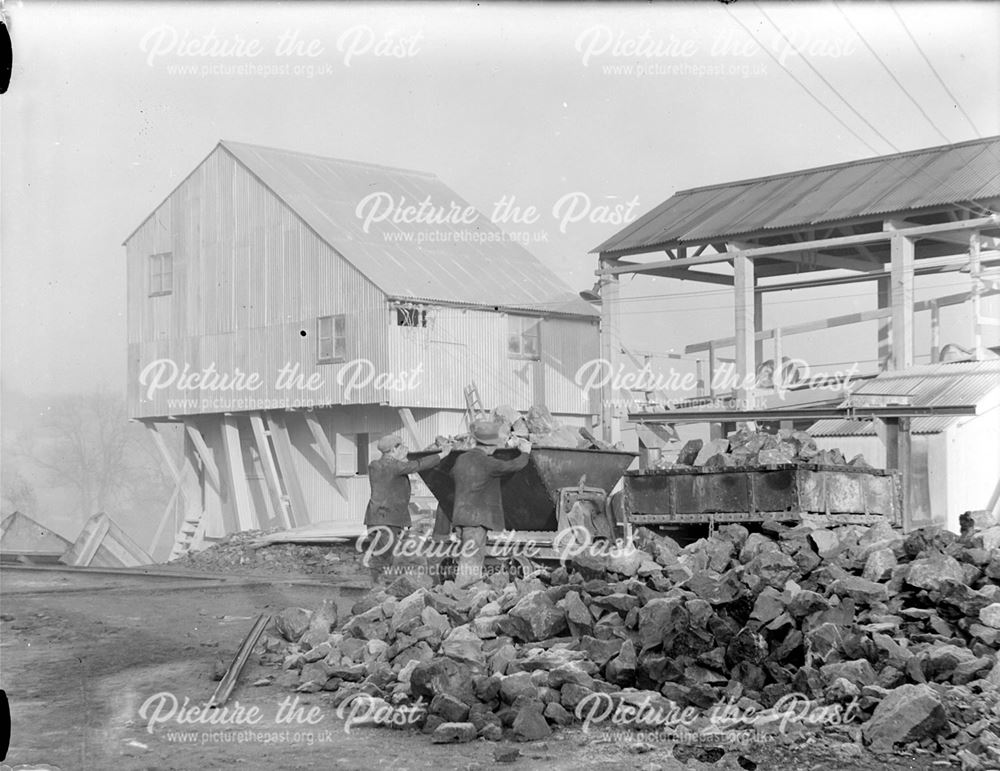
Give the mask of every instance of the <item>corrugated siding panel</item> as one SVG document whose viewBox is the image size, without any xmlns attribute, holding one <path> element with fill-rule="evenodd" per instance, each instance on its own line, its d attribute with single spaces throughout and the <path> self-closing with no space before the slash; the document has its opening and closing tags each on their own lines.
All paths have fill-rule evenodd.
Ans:
<svg viewBox="0 0 1000 771">
<path fill-rule="evenodd" d="M 591 407 L 574 380 L 577 371 L 585 362 L 598 357 L 598 331 L 596 325 L 586 320 L 546 319 L 542 321 L 540 337 L 542 356 L 540 361 L 508 358 L 508 318 L 506 314 L 468 309 L 431 307 L 428 328 L 396 326 L 394 316 L 386 314 L 388 350 L 385 370 L 418 383 L 418 387 L 403 391 L 387 390 L 380 393 L 379 399 L 393 405 L 442 409 L 465 408 L 463 388 L 471 382 L 476 382 L 483 405 L 488 409 L 504 403 L 525 411 L 531 404 L 544 401 L 554 413 L 590 414 Z"/>
<path fill-rule="evenodd" d="M 581 364 L 597 356 L 598 332 L 592 318 L 544 320 L 542 334 L 544 364 L 507 358 L 507 315 L 490 311 L 438 308 L 431 329 L 398 327 L 384 295 L 363 275 L 339 255 L 223 149 L 215 151 L 127 242 L 129 335 L 129 401 L 132 416 L 147 417 L 342 403 L 345 392 L 337 378 L 355 358 L 372 362 L 367 384 L 348 395 L 348 402 L 463 410 L 463 385 L 475 380 L 488 407 L 507 402 L 523 409 L 544 399 L 554 413 L 590 413 L 572 379 Z M 145 364 L 164 357 L 196 374 L 210 367 L 228 375 L 258 373 L 264 385 L 250 392 L 183 391 L 175 387 L 159 390 L 148 401 L 137 379 Z M 317 365 L 316 317 L 340 313 L 346 316 L 348 347 L 346 363 Z M 149 299 L 146 290 L 148 254 L 173 250 L 175 283 L 172 295 Z M 419 387 L 402 391 L 375 388 L 371 377 L 378 373 L 407 374 L 420 366 Z M 276 389 L 276 375 L 288 365 L 297 365 L 303 383 L 317 373 L 323 383 L 318 389 Z M 528 284 L 527 273 L 517 279 Z"/>
<path fill-rule="evenodd" d="M 145 365 L 157 358 L 168 358 L 196 373 L 210 367 L 228 374 L 258 372 L 266 385 L 251 393 L 228 394 L 234 399 L 264 400 L 275 406 L 296 403 L 337 403 L 341 392 L 335 378 L 340 365 L 316 365 L 316 316 L 348 313 L 349 357 L 378 356 L 385 346 L 372 314 L 385 315 L 385 296 L 342 259 L 226 153 L 218 150 L 181 186 L 127 242 L 130 415 L 147 417 L 219 411 L 217 394 L 164 389 L 148 402 L 135 379 Z M 172 295 L 148 298 L 148 256 L 161 251 L 174 252 L 174 287 Z M 287 364 L 298 362 L 304 378 L 318 371 L 325 382 L 321 389 L 281 391 L 274 388 L 277 372 Z"/>
</svg>

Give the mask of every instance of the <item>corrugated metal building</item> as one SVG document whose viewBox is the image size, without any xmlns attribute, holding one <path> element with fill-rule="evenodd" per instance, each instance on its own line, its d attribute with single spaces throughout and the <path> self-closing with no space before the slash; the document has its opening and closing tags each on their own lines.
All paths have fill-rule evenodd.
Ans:
<svg viewBox="0 0 1000 771">
<path fill-rule="evenodd" d="M 377 439 L 410 421 L 409 445 L 464 429 L 465 385 L 476 382 L 484 405 L 510 404 L 520 409 L 542 402 L 567 423 L 582 425 L 597 408 L 573 380 L 580 365 L 598 356 L 598 318 L 595 311 L 541 263 L 432 174 L 222 141 L 127 238 L 129 410 L 155 433 L 158 422 L 183 422 L 185 437 L 184 457 L 169 462 L 184 513 L 182 544 L 247 528 L 337 520 L 360 523 L 369 492 L 365 470 Z"/>
<path fill-rule="evenodd" d="M 935 407 L 959 404 L 976 406 L 977 415 L 965 417 L 917 417 L 911 423 L 912 472 L 910 481 L 911 503 L 907 525 L 912 528 L 936 523 L 958 532 L 960 515 L 965 511 L 985 509 L 996 494 L 1000 467 L 1000 360 L 946 363 L 918 366 L 900 371 L 885 372 L 859 386 L 852 394 L 854 398 L 866 396 L 899 397 L 918 407 Z M 810 430 L 821 448 L 840 448 L 848 458 L 860 452 L 873 466 L 885 466 L 886 456 L 884 432 L 880 423 L 854 420 L 820 420 Z"/>
<path fill-rule="evenodd" d="M 887 411 L 889 453 L 870 424 L 824 420 L 817 425 L 826 446 L 841 446 L 848 454 L 863 452 L 874 465 L 892 464 L 908 481 L 904 489 L 904 525 L 912 528 L 933 521 L 956 529 L 960 513 L 996 502 L 1000 448 L 994 388 L 1000 377 L 989 359 L 998 348 L 996 302 L 1000 284 L 1000 136 L 681 190 L 597 246 L 604 330 L 618 329 L 620 278 L 643 274 L 733 287 L 733 333 L 728 337 L 687 342 L 684 353 L 697 358 L 714 384 L 720 355 L 733 356 L 731 384 L 711 390 L 710 396 L 726 408 L 708 407 L 716 416 L 710 429 L 719 434 L 755 410 L 771 411 L 776 421 L 787 395 L 768 388 L 769 376 L 784 360 L 789 338 L 854 327 L 858 364 L 873 360 L 860 351 L 875 349 L 878 370 L 887 370 L 861 390 L 898 389 L 911 396 L 915 407 L 968 407 L 973 399 L 978 413 L 969 419 L 913 418 L 914 433 Z M 789 324 L 766 300 L 774 294 L 853 284 L 869 286 L 874 309 Z M 965 349 L 979 363 L 916 367 L 917 319 L 929 317 L 929 360 L 941 363 L 948 349 Z M 915 302 L 915 278 L 950 275 L 966 290 Z M 941 341 L 941 309 L 966 308 L 970 322 L 957 340 Z M 797 390 L 795 404 L 825 404 L 830 396 Z M 643 412 L 643 420 L 670 423 L 671 410 Z M 812 338 L 818 352 L 824 341 Z"/>
</svg>

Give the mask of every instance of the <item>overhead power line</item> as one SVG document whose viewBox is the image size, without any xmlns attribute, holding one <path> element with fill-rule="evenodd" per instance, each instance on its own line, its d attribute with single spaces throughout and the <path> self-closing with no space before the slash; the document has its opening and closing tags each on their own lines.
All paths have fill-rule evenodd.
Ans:
<svg viewBox="0 0 1000 771">
<path fill-rule="evenodd" d="M 899 80 L 854 24 L 839 4 L 834 3 L 835 7 L 867 49 L 878 62 L 893 81 L 903 92 L 924 118 L 947 144 L 952 142 L 937 125 L 903 84 Z"/>
<path fill-rule="evenodd" d="M 883 134 L 842 95 L 822 74 L 809 60 L 808 57 L 802 57 L 803 61 L 809 68 L 848 108 L 857 117 L 863 122 L 883 141 L 896 152 L 900 152 L 899 148 Z M 760 6 L 755 1 L 754 5 L 764 17 L 778 32 L 787 45 L 793 46 L 782 30 Z"/>
<path fill-rule="evenodd" d="M 933 74 L 938 82 L 947 94 L 953 105 L 959 110 L 978 138 L 982 138 L 982 135 L 968 114 L 964 109 L 959 101 L 945 83 L 937 70 L 926 55 L 894 5 L 889 3 L 890 8 L 896 16 L 899 21 L 901 26 L 926 64 Z"/>
<path fill-rule="evenodd" d="M 875 153 L 881 154 L 856 133 L 789 70 L 727 7 L 726 11 L 751 37 L 766 53 L 816 101 L 842 125 L 846 128 Z M 860 119 L 878 136 L 896 152 L 901 152 L 897 146 L 886 137 L 843 96 L 836 87 L 831 84 L 807 58 L 803 56 L 803 61 L 818 78 Z M 952 185 L 936 177 L 921 166 L 915 169 L 943 188 L 950 188 L 957 196 L 961 193 Z M 755 1 L 754 5 L 762 15 L 774 28 L 788 45 L 792 45 L 782 30 Z M 979 216 L 988 211 L 982 207 L 974 208 L 956 201 L 951 202 L 956 206 L 975 216 Z M 896 169 L 909 179 L 914 181 L 914 176 L 897 166 Z"/>
</svg>

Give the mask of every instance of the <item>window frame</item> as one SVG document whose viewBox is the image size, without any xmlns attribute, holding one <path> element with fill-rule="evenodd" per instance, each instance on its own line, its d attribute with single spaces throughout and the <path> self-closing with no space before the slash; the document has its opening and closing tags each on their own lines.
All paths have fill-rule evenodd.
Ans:
<svg viewBox="0 0 1000 771">
<path fill-rule="evenodd" d="M 170 295 L 173 291 L 173 257 L 172 252 L 160 252 L 149 255 L 147 276 L 148 286 L 148 296 L 153 297 Z"/>
<path fill-rule="evenodd" d="M 324 364 L 342 362 L 346 360 L 347 346 L 346 314 L 333 314 L 317 317 L 316 330 L 317 334 L 316 357 L 318 364 Z M 323 336 L 323 322 L 331 322 L 330 335 Z M 324 354 L 324 342 L 329 342 L 330 349 L 328 354 Z M 338 338 L 341 342 L 340 351 L 338 354 Z M 338 326 L 341 328 L 338 336 Z"/>
<path fill-rule="evenodd" d="M 370 434 L 367 432 L 355 434 L 355 440 L 357 459 L 357 476 L 368 476 L 368 466 L 370 462 Z"/>
<path fill-rule="evenodd" d="M 542 317 L 517 314 L 508 314 L 508 334 L 507 357 L 511 359 L 534 361 L 541 360 L 542 343 L 541 328 Z M 525 343 L 527 339 L 535 339 L 535 353 L 527 353 Z M 515 351 L 512 345 L 517 339 L 517 348 Z M 533 326 L 534 334 L 526 334 Z"/>
</svg>

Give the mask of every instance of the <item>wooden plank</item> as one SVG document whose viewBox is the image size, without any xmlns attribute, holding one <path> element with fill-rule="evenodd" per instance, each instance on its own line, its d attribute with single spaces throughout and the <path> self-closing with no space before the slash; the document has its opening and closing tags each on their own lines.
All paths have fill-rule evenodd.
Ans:
<svg viewBox="0 0 1000 771">
<path fill-rule="evenodd" d="M 914 359 L 914 310 L 914 243 L 912 239 L 903 236 L 896 232 L 891 239 L 891 285 L 892 322 L 891 369 L 898 370 L 912 366 Z"/>
<path fill-rule="evenodd" d="M 322 426 L 314 414 L 310 412 L 303 413 L 304 418 L 319 452 L 331 474 L 336 476 L 337 472 L 337 468 L 336 455 Z"/>
<path fill-rule="evenodd" d="M 338 472 L 337 456 L 322 426 L 312 411 L 303 413 L 305 420 L 322 459 L 331 475 L 331 484 L 338 493 L 344 500 L 348 500 L 347 496 L 337 478 Z"/>
<path fill-rule="evenodd" d="M 158 449 L 165 466 L 170 476 L 176 483 L 180 478 L 180 472 L 177 465 L 172 457 L 163 435 L 159 431 L 156 423 L 149 420 L 142 421 L 154 444 Z"/>
<path fill-rule="evenodd" d="M 765 358 L 763 339 L 758 339 L 755 335 L 763 330 L 763 294 L 754 291 L 753 300 L 753 311 L 754 317 L 753 328 L 755 333 L 754 338 L 754 353 L 755 361 L 758 367 Z M 780 360 L 776 359 L 776 366 L 780 366 Z M 756 290 L 757 281 L 755 279 L 754 284 Z"/>
<path fill-rule="evenodd" d="M 403 423 L 412 440 L 414 449 L 419 449 L 425 445 L 421 440 L 418 431 L 417 424 L 410 408 L 399 408 L 398 412 Z"/>
<path fill-rule="evenodd" d="M 290 515 L 293 527 L 306 524 L 311 522 L 306 501 L 295 466 L 294 453 L 284 418 L 276 413 L 269 413 L 267 419 L 269 430 L 277 458 L 277 463 L 289 500 L 291 508 Z"/>
<path fill-rule="evenodd" d="M 879 319 L 877 326 L 877 356 L 880 367 L 886 367 L 891 357 L 891 345 L 890 320 L 886 317 Z M 877 297 L 877 309 L 882 310 L 891 308 L 891 280 L 889 275 L 885 275 L 878 278 L 876 287 Z"/>
<path fill-rule="evenodd" d="M 226 470 L 238 524 L 240 530 L 250 530 L 258 526 L 250 493 L 242 451 L 238 422 L 235 416 L 223 415 L 220 426 L 223 443 Z"/>
<path fill-rule="evenodd" d="M 93 529 L 83 545 L 77 557 L 72 564 L 76 566 L 88 566 L 93 561 L 94 557 L 111 527 L 111 522 L 107 515 L 103 514 L 96 515 Z"/>
<path fill-rule="evenodd" d="M 274 507 L 286 528 L 290 528 L 293 526 L 289 515 L 287 503 L 283 495 L 274 458 L 271 451 L 270 442 L 267 436 L 263 416 L 259 413 L 251 413 L 249 417 L 252 430 L 264 472 L 265 482 Z"/>
<path fill-rule="evenodd" d="M 639 267 L 632 266 L 612 267 L 611 261 L 604 261 L 608 267 L 602 267 L 601 273 L 608 275 L 642 273 L 661 268 L 675 268 L 727 262 L 738 257 L 765 257 L 776 259 L 781 255 L 884 241 L 900 236 L 911 239 L 946 232 L 966 231 L 979 228 L 996 227 L 1000 222 L 1000 214 L 982 218 L 908 228 L 902 230 L 877 232 L 777 245 L 747 248 L 734 251 L 726 251 L 720 254 L 645 263 Z M 663 251 L 661 246 L 648 251 Z"/>
<path fill-rule="evenodd" d="M 787 336 L 817 331 L 874 320 L 891 318 L 892 308 L 883 308 L 822 319 L 781 327 L 783 334 Z M 970 292 L 965 292 L 913 303 L 914 313 L 932 309 L 932 303 L 936 303 L 941 308 L 966 302 L 970 296 Z M 721 347 L 733 346 L 735 342 L 734 336 L 691 344 L 685 347 L 685 354 L 709 351 L 712 346 Z M 771 338 L 775 329 L 766 329 L 754 336 L 763 339 Z M 1000 294 L 1000 289 L 989 289 L 982 293 L 982 297 Z"/>
<path fill-rule="evenodd" d="M 162 535 L 166 525 L 174 511 L 175 506 L 181 486 L 179 477 L 175 484 L 170 498 L 166 506 L 162 517 L 151 541 L 148 551 L 150 555 L 154 554 L 157 545 Z"/>
<path fill-rule="evenodd" d="M 930 308 L 930 359 L 932 363 L 938 362 L 940 355 L 940 308 L 937 302 L 932 300 Z"/>
<path fill-rule="evenodd" d="M 902 509 L 905 528 L 906 522 L 906 517 L 910 515 L 912 510 L 913 462 L 912 463 L 911 418 L 900 418 L 897 436 L 898 449 L 897 454 L 897 467 L 900 473 L 902 492 Z"/>
<path fill-rule="evenodd" d="M 737 391 L 737 396 L 745 408 L 752 408 L 753 388 L 747 385 L 756 368 L 755 356 L 754 309 L 754 267 L 752 259 L 743 255 L 734 258 L 735 280 L 735 343 L 736 374 L 739 379 Z"/>
<path fill-rule="evenodd" d="M 213 460 L 212 453 L 200 431 L 194 423 L 188 420 L 184 420 L 185 428 L 190 439 L 204 468 L 216 491 L 221 492 L 222 488 L 221 481 L 221 477 L 218 468 Z"/>
<path fill-rule="evenodd" d="M 601 292 L 600 355 L 610 366 L 614 373 L 621 339 L 620 330 L 620 288 L 617 276 L 609 275 L 604 280 Z M 613 403 L 615 398 L 610 379 L 601 388 L 602 440 L 611 444 L 617 443 L 621 438 L 621 424 Z M 601 270 L 608 272 L 607 263 L 601 263 Z"/>
<path fill-rule="evenodd" d="M 981 271 L 980 241 L 978 233 L 973 233 L 969 240 L 969 260 L 971 287 L 971 305 L 973 349 L 977 360 L 981 360 L 984 356 L 984 350 L 982 342 L 983 331 L 981 302 L 982 284 L 979 279 Z"/>
</svg>

